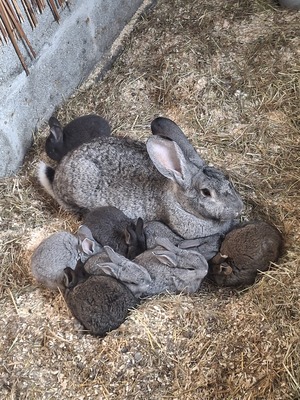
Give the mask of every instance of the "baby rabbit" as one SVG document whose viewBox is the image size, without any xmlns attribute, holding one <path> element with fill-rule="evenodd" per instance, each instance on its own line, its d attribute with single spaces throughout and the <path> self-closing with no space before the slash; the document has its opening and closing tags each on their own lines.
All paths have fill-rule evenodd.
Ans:
<svg viewBox="0 0 300 400">
<path fill-rule="evenodd" d="M 81 226 L 76 235 L 64 231 L 55 233 L 42 241 L 32 254 L 31 261 L 31 270 L 32 274 L 37 281 L 43 285 L 51 289 L 57 289 L 58 287 L 62 288 L 62 279 L 64 275 L 64 269 L 67 267 L 74 269 L 78 260 L 85 261 L 92 255 L 102 250 L 102 248 L 93 238 L 89 229 L 85 226 Z"/>
<path fill-rule="evenodd" d="M 281 233 L 273 226 L 265 222 L 260 221 L 239 224 L 226 234 L 221 246 L 218 254 L 210 260 L 209 277 L 221 286 L 231 286 L 250 285 L 254 283 L 258 271 L 266 271 L 271 262 L 276 262 L 281 254 L 283 243 L 283 239 Z"/>
<path fill-rule="evenodd" d="M 210 260 L 214 256 L 216 255 L 219 249 L 221 241 L 222 236 L 221 234 L 217 234 L 205 237 L 194 239 L 184 239 L 180 236 L 175 233 L 166 225 L 161 222 L 157 221 L 151 221 L 146 223 L 144 228 L 144 232 L 146 236 L 147 249 L 155 247 L 157 237 L 163 237 L 168 239 L 172 243 L 182 249 L 192 250 L 196 251 L 204 256 L 206 260 Z"/>
<path fill-rule="evenodd" d="M 157 245 L 156 241 L 157 237 L 167 238 L 172 244 L 177 246 L 183 239 L 181 236 L 171 230 L 167 225 L 160 221 L 148 221 L 144 226 L 144 233 L 146 237 L 146 243 L 147 249 L 149 249 L 153 248 Z"/>
<path fill-rule="evenodd" d="M 123 323 L 127 316 L 130 309 L 136 307 L 139 302 L 138 300 L 123 283 L 110 276 L 104 275 L 91 275 L 86 272 L 84 268 L 83 263 L 79 260 L 75 269 L 68 267 L 64 269 L 64 278 L 63 283 L 65 288 L 64 295 L 65 301 L 73 315 L 92 335 L 103 336 L 108 332 L 117 328 Z"/>
<path fill-rule="evenodd" d="M 146 240 L 143 228 L 143 220 L 139 217 L 136 223 L 125 215 L 122 211 L 115 207 L 111 206 L 104 206 L 102 207 L 98 207 L 87 213 L 83 219 L 83 223 L 90 229 L 95 240 L 102 245 L 106 245 L 111 247 L 118 253 L 130 259 L 134 258 L 139 254 L 146 250 Z"/>
<path fill-rule="evenodd" d="M 157 245 L 154 249 L 148 250 L 138 256 L 132 261 L 118 254 L 108 246 L 104 247 L 111 262 L 98 262 L 91 264 L 92 259 L 88 260 L 89 267 L 88 271 L 94 274 L 103 273 L 110 275 L 123 282 L 131 291 L 137 297 L 144 297 L 162 293 L 177 293 L 181 292 L 190 293 L 196 292 L 199 289 L 201 282 L 207 273 L 208 265 L 204 257 L 196 251 L 179 249 L 175 246 L 166 238 L 156 238 Z"/>
<path fill-rule="evenodd" d="M 59 161 L 70 151 L 76 148 L 83 143 L 88 142 L 97 137 L 103 137 L 110 136 L 111 130 L 108 122 L 103 118 L 97 115 L 91 114 L 90 115 L 86 115 L 76 118 L 70 122 L 63 128 L 60 123 L 55 117 L 51 117 L 48 122 L 50 129 L 50 133 L 45 144 L 45 150 L 48 156 L 55 161 Z"/>
</svg>

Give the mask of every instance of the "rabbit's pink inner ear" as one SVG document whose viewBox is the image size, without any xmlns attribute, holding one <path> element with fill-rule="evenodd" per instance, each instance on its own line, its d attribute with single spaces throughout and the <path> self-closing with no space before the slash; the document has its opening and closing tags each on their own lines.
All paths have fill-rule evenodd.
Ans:
<svg viewBox="0 0 300 400">
<path fill-rule="evenodd" d="M 165 168 L 168 170 L 171 170 L 176 173 L 181 175 L 182 177 L 182 170 L 180 162 L 178 156 L 177 158 L 177 154 L 174 142 L 165 140 L 166 141 L 153 143 L 152 142 L 153 150 L 155 153 L 155 157 L 158 162 Z"/>
<path fill-rule="evenodd" d="M 89 239 L 90 238 L 85 238 L 82 242 L 82 244 L 81 244 L 83 252 L 88 255 L 92 255 L 94 252 L 94 241 Z"/>
</svg>

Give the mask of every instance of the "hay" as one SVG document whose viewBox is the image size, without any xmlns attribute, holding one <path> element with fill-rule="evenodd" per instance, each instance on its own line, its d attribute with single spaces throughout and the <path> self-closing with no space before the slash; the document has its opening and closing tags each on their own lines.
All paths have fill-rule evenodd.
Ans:
<svg viewBox="0 0 300 400">
<path fill-rule="evenodd" d="M 299 240 L 299 169 L 300 128 L 299 117 L 300 91 L 299 83 L 300 13 L 279 9 L 273 1 L 227 1 L 163 0 L 138 22 L 121 55 L 102 81 L 90 80 L 56 112 L 63 123 L 81 114 L 95 112 L 107 117 L 111 123 L 115 134 L 124 134 L 144 140 L 149 134 L 149 124 L 155 115 L 165 115 L 175 120 L 186 132 L 197 149 L 210 162 L 227 170 L 243 197 L 246 207 L 243 218 L 261 218 L 272 221 L 285 235 L 286 251 L 278 263 L 260 277 L 255 285 L 243 291 L 216 288 L 206 281 L 199 293 L 192 296 L 158 296 L 142 304 L 119 329 L 100 339 L 86 335 L 67 309 L 61 295 L 38 287 L 30 276 L 29 259 L 34 247 L 42 238 L 59 229 L 75 231 L 79 223 L 73 216 L 63 211 L 44 193 L 36 182 L 35 170 L 38 159 L 46 159 L 43 149 L 47 128 L 41 129 L 20 173 L 1 182 L 1 286 L 0 393 L 3 399 L 95 398 L 100 399 L 188 399 L 294 400 L 300 397 Z"/>
</svg>

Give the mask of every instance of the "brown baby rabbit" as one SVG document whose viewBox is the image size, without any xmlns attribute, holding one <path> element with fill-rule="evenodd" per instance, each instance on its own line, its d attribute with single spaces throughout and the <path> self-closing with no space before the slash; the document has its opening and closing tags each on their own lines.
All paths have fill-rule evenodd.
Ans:
<svg viewBox="0 0 300 400">
<path fill-rule="evenodd" d="M 269 267 L 271 262 L 276 262 L 281 254 L 283 243 L 283 239 L 281 234 L 274 226 L 262 221 L 255 221 L 240 224 L 235 226 L 230 232 L 226 234 L 223 240 L 218 254 L 211 259 L 209 263 L 210 267 L 208 276 L 220 286 L 237 286 L 250 285 L 254 283 L 258 271 L 266 271 Z"/>
<path fill-rule="evenodd" d="M 117 328 L 123 323 L 127 316 L 130 309 L 134 308 L 139 302 L 139 301 L 124 284 L 111 276 L 104 275 L 90 275 L 84 268 L 84 264 L 79 260 L 74 270 L 68 267 L 64 269 L 64 278 L 63 282 L 65 289 L 64 295 L 66 303 L 75 318 L 79 320 L 88 332 L 93 335 L 100 336 L 105 336 L 106 333 Z"/>
</svg>

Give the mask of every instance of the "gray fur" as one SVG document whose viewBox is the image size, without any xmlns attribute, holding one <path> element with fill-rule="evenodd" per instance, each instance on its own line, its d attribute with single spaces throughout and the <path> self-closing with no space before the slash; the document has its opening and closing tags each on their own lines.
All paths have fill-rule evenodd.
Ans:
<svg viewBox="0 0 300 400">
<path fill-rule="evenodd" d="M 105 139 L 96 139 L 91 143 L 84 144 L 72 152 L 66 155 L 57 167 L 53 178 L 53 169 L 41 164 L 39 175 L 41 183 L 50 194 L 66 209 L 79 212 L 83 209 L 91 210 L 96 207 L 110 205 L 117 207 L 130 218 L 135 219 L 141 217 L 144 221 L 159 220 L 165 223 L 176 233 L 187 239 L 203 237 L 225 232 L 230 228 L 233 219 L 238 217 L 243 207 L 242 201 L 230 182 L 223 173 L 212 167 L 206 166 L 203 160 L 198 156 L 200 165 L 196 165 L 195 160 L 190 161 L 185 151 L 174 141 L 156 135 L 149 137 L 146 144 L 125 138 L 109 137 Z"/>
<path fill-rule="evenodd" d="M 168 226 L 163 223 L 159 221 L 151 221 L 146 223 L 144 227 L 144 231 L 146 238 L 146 243 L 147 249 L 151 249 L 155 247 L 158 243 L 156 241 L 157 237 L 167 238 L 172 244 L 177 245 L 184 239 L 179 235 L 172 231 Z"/>
<path fill-rule="evenodd" d="M 63 272 L 65 267 L 75 268 L 76 264 L 79 259 L 84 262 L 92 255 L 102 250 L 102 248 L 92 237 L 90 232 L 87 227 L 81 226 L 76 235 L 64 231 L 55 233 L 42 241 L 32 254 L 31 261 L 31 272 L 35 279 L 41 284 L 51 289 L 57 289 L 58 287 L 62 287 Z"/>
<path fill-rule="evenodd" d="M 209 260 L 216 255 L 219 250 L 220 244 L 222 239 L 222 235 L 218 234 L 213 235 L 194 239 L 184 239 L 180 236 L 175 233 L 169 228 L 164 224 L 158 221 L 149 221 L 145 226 L 144 231 L 146 236 L 147 250 L 155 247 L 157 237 L 167 238 L 172 244 L 177 246 L 182 249 L 197 251 L 204 256 L 206 260 Z"/>
<path fill-rule="evenodd" d="M 64 296 L 66 303 L 75 318 L 78 319 L 88 332 L 94 335 L 103 336 L 108 332 L 117 328 L 123 323 L 127 316 L 130 309 L 136 307 L 139 301 L 123 283 L 110 276 L 102 275 L 92 276 L 85 271 L 83 265 L 79 262 L 74 270 L 70 268 L 64 269 L 64 288 L 65 286 Z"/>
<path fill-rule="evenodd" d="M 104 248 L 101 251 L 93 255 L 87 260 L 86 261 L 84 265 L 84 268 L 87 273 L 92 275 L 99 274 L 99 265 L 105 263 L 110 262 L 110 258 L 108 257 L 107 253 Z M 102 274 L 102 271 L 100 271 L 100 274 Z"/>
<path fill-rule="evenodd" d="M 109 247 L 104 247 L 111 262 L 101 262 L 94 268 L 93 273 L 104 272 L 123 282 L 131 291 L 137 297 L 145 297 L 162 293 L 178 293 L 182 292 L 189 293 L 194 293 L 199 289 L 201 282 L 207 273 L 208 265 L 205 259 L 200 253 L 190 250 L 185 250 L 179 249 L 175 246 L 166 238 L 157 238 L 157 245 L 154 249 L 148 250 L 141 254 L 131 261 L 116 253 Z"/>
<path fill-rule="evenodd" d="M 143 226 L 143 220 L 139 217 L 136 223 L 135 220 L 128 218 L 122 211 L 115 207 L 109 206 L 105 207 L 97 207 L 86 214 L 83 219 L 83 223 L 90 229 L 95 240 L 104 246 L 105 245 L 112 247 L 116 252 L 130 259 L 134 258 L 139 254 L 146 250 L 146 241 Z"/>
<path fill-rule="evenodd" d="M 265 222 L 258 222 L 253 222 L 243 223 L 236 226 L 227 234 L 222 242 L 219 252 L 210 262 L 209 275 L 219 286 L 241 286 L 254 284 L 258 271 L 266 271 L 269 267 L 271 262 L 276 262 L 281 254 L 283 243 L 283 239 L 281 233 L 273 226 Z"/>
<path fill-rule="evenodd" d="M 200 158 L 198 154 L 192 145 L 189 141 L 185 136 L 183 132 L 176 123 L 169 119 L 164 117 L 158 117 L 152 121 L 151 126 L 151 130 L 154 135 L 165 137 L 176 142 L 183 151 L 186 157 L 197 166 L 201 168 L 205 165 L 204 161 Z"/>
</svg>

